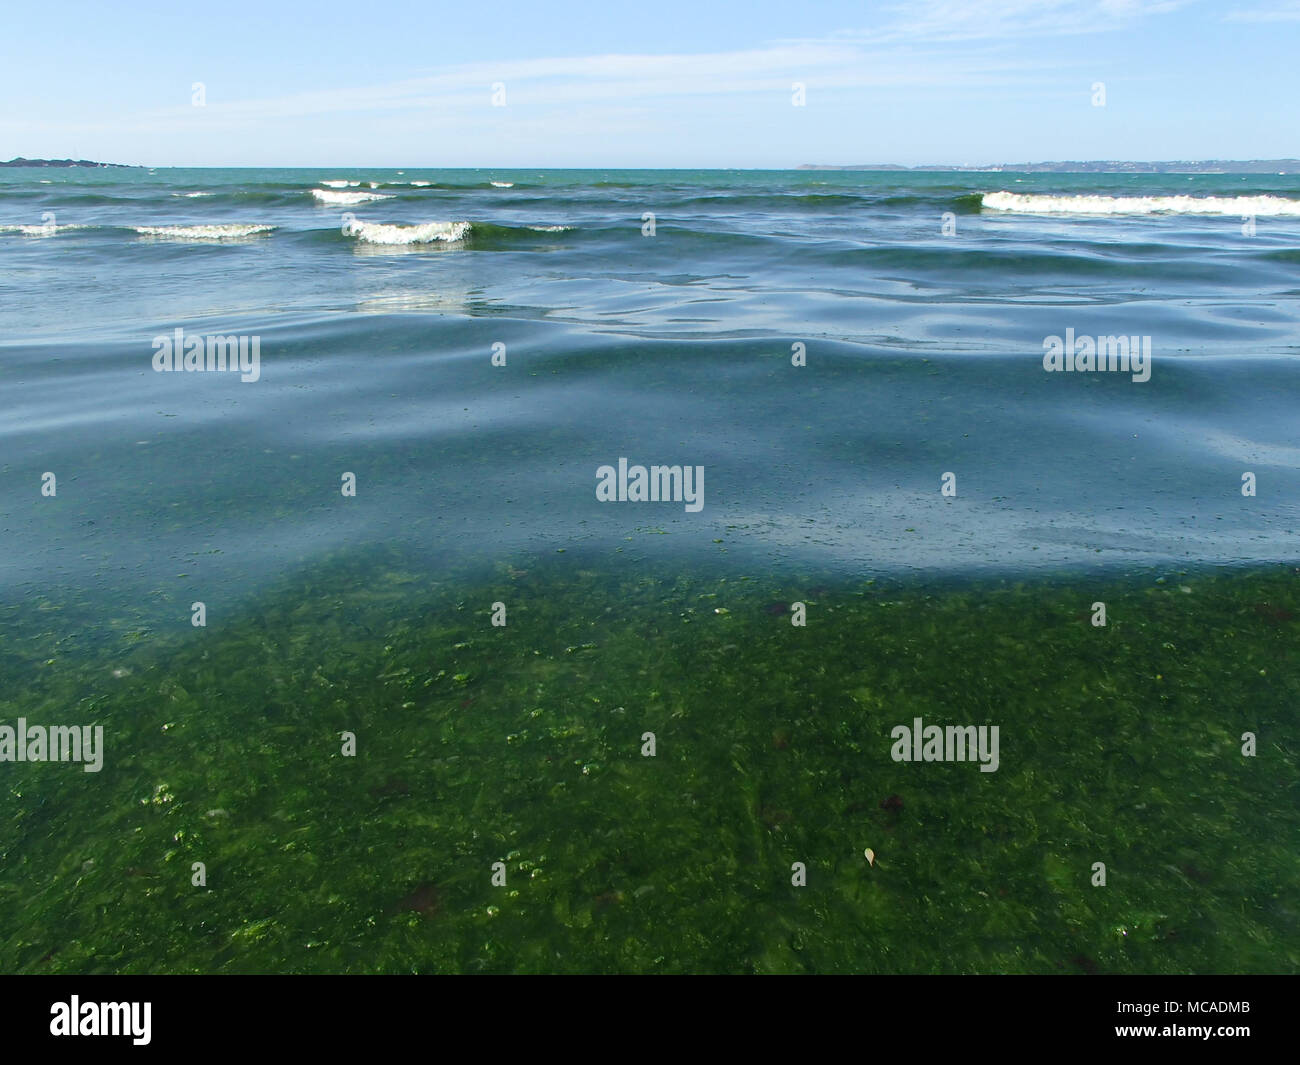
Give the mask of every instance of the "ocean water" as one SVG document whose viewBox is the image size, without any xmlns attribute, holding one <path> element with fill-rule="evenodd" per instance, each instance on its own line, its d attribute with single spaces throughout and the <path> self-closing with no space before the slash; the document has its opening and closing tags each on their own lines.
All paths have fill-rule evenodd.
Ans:
<svg viewBox="0 0 1300 1065">
<path fill-rule="evenodd" d="M 0 723 L 106 724 L 104 769 L 0 761 L 11 816 L 0 836 L 0 895 L 20 916 L 0 938 L 5 971 L 1295 971 L 1298 967 L 1295 566 L 1300 525 L 1300 176 L 690 171 L 334 170 L 0 170 L 0 660 L 7 678 Z M 890 731 L 915 719 L 1002 726 L 1000 769 L 894 762 Z M 1150 355 L 1143 372 L 1045 372 L 1047 338 L 1124 336 Z M 600 468 L 619 464 L 697 468 L 695 502 L 599 499 Z M 245 338 L 246 372 L 155 369 L 176 333 Z M 1112 862 L 1111 887 L 1093 886 L 1093 862 Z M 1258 733 L 1259 754 L 1242 757 L 1242 732 Z M 791 887 L 792 862 L 809 868 L 808 887 Z"/>
<path fill-rule="evenodd" d="M 6 537 L 5 589 L 30 581 L 120 584 L 128 596 L 167 580 L 178 565 L 227 596 L 341 545 L 400 541 L 439 556 L 499 558 L 526 547 L 614 547 L 640 526 L 664 528 L 664 555 L 745 556 L 745 564 L 777 567 L 799 559 L 852 573 L 1279 560 L 1295 556 L 1299 493 L 1295 306 L 1300 290 L 1300 176 L 1106 176 L 818 172 L 46 171 L 0 174 Z M 594 471 L 625 456 L 631 463 L 705 466 L 704 510 L 598 502 Z M 186 334 L 260 336 L 261 376 L 153 372 L 154 337 Z M 1044 373 L 1044 337 L 1149 335 L 1152 375 Z M 37 491 L 46 470 L 66 479 L 56 508 Z M 342 472 L 358 474 L 355 502 L 339 497 Z M 1244 471 L 1257 474 L 1258 495 L 1242 498 Z M 956 474 L 956 497 L 939 494 L 945 472 Z M 791 366 L 793 344 L 805 345 L 807 366 Z M 495 344 L 505 344 L 505 367 L 491 365 Z"/>
</svg>

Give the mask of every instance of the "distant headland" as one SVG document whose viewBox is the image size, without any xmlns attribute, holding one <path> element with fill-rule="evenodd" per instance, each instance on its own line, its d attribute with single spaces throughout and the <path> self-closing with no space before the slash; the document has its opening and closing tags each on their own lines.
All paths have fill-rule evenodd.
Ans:
<svg viewBox="0 0 1300 1065">
<path fill-rule="evenodd" d="M 894 164 L 868 164 L 844 165 L 802 164 L 798 170 L 859 171 L 1017 172 L 1078 173 L 1261 174 L 1300 174 L 1300 159 L 1285 159 L 1232 161 L 1228 160 L 1146 162 L 1120 161 L 1070 161 L 1006 164 L 985 166 L 939 165 L 906 166 Z"/>
<path fill-rule="evenodd" d="M 19 157 L 5 162 L 0 162 L 0 167 L 32 168 L 41 167 L 70 168 L 132 168 L 125 164 L 119 164 L 80 160 L 64 159 L 60 160 L 52 159 L 28 159 Z"/>
</svg>

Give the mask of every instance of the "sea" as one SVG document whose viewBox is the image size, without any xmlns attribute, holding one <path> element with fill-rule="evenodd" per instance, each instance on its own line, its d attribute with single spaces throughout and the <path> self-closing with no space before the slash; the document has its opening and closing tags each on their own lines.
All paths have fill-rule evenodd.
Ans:
<svg viewBox="0 0 1300 1065">
<path fill-rule="evenodd" d="M 1295 858 L 1267 841 L 1296 838 L 1294 569 L 1300 550 L 1300 175 L 688 170 L 329 169 L 0 169 L 0 659 L 8 675 L 0 719 L 107 724 L 103 770 L 10 764 L 1 894 L 24 913 L 0 939 L 4 971 L 1291 971 L 1300 967 Z M 1002 768 L 927 792 L 890 774 L 936 772 L 891 760 L 890 728 L 923 716 L 966 725 L 1002 721 Z M 1092 835 L 1151 824 L 1151 807 L 1177 802 L 1147 863 L 1149 898 L 1101 904 L 1087 872 L 1106 850 Z M 1134 751 L 1058 766 L 1052 748 L 1066 734 L 1081 760 L 1098 726 L 1077 693 L 1126 705 L 1110 736 L 1178 712 L 1177 771 Z M 842 886 L 829 917 L 783 910 L 799 855 Z M 992 872 L 1046 817 L 1100 764 L 1089 814 Z M 907 900 L 936 897 L 935 854 L 961 861 L 971 898 L 943 897 L 926 917 Z M 1002 815 L 957 812 L 1018 771 L 1027 774 Z M 1216 873 L 1206 847 L 1247 839 L 1261 848 L 1232 875 Z M 634 777 L 648 765 L 677 761 L 673 798 Z M 917 928 L 950 917 L 948 952 L 916 945 Z M 1192 780 L 1234 797 L 1209 826 Z M 1177 669 L 1153 659 L 1173 647 L 1195 659 L 1171 703 Z M 1254 777 L 1237 749 L 1243 731 L 1261 731 Z M 1098 626 L 1102 588 L 1133 610 Z M 1162 630 L 1138 619 L 1151 595 L 1171 611 Z M 1125 633 L 1137 643 L 1098 653 L 1076 643 Z M 612 789 L 599 803 L 573 796 L 604 771 Z M 830 826 L 840 816 L 875 819 L 838 842 Z M 544 899 L 493 882 L 495 861 Z M 45 929 L 84 921 L 85 933 L 60 946 Z M 212 890 L 228 899 L 201 919 L 191 898 Z M 971 899 L 998 912 L 963 933 Z M 995 848 L 977 862 L 957 824 Z M 862 941 L 862 926 L 892 913 L 892 930 Z M 773 640 L 803 640 L 798 669 Z M 191 883 L 191 859 L 206 862 L 212 887 Z M 1199 910 L 1178 892 L 1219 889 Z M 1106 844 L 1139 866 L 1130 837 Z M 807 824 L 807 849 L 777 847 Z M 737 749 L 756 735 L 762 766 Z M 428 852 L 398 846 L 418 831 Z"/>
</svg>

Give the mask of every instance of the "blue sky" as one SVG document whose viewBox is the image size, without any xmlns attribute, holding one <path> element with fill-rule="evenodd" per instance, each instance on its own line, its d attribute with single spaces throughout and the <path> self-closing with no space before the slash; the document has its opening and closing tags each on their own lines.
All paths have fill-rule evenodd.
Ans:
<svg viewBox="0 0 1300 1065">
<path fill-rule="evenodd" d="M 1294 106 L 1300 98 L 1300 0 L 920 0 L 892 2 L 821 0 L 536 2 L 372 3 L 339 0 L 184 3 L 130 0 L 124 5 L 54 0 L 10 7 L 0 68 L 0 158 L 70 156 L 161 166 L 793 167 L 806 162 L 992 163 L 1060 159 L 1182 159 L 1300 157 Z M 1106 106 L 1092 106 L 1093 83 L 1105 83 Z M 203 82 L 207 105 L 192 106 L 194 82 Z M 806 106 L 792 106 L 794 82 L 805 85 Z M 505 86 L 505 106 L 492 106 L 493 84 Z"/>
</svg>

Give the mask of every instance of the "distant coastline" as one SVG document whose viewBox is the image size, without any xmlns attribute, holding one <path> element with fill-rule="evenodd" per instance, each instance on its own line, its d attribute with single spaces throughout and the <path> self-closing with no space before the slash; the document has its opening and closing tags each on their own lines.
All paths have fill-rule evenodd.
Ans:
<svg viewBox="0 0 1300 1065">
<path fill-rule="evenodd" d="M 1230 174 L 1300 174 L 1300 159 L 1286 159 L 1234 161 L 1230 160 L 1146 162 L 1124 161 L 1071 161 L 1005 164 L 985 166 L 939 165 L 906 166 L 895 164 L 861 164 L 849 165 L 803 164 L 796 169 L 805 170 L 844 171 L 980 172 L 1113 173 Z"/>
<path fill-rule="evenodd" d="M 0 162 L 0 167 L 31 168 L 45 167 L 64 168 L 137 168 L 124 164 L 106 163 L 86 160 L 58 159 L 27 159 L 21 157 L 6 161 Z"/>
<path fill-rule="evenodd" d="M 1257 160 L 1159 161 L 1061 161 L 988 165 L 984 166 L 940 164 L 910 166 L 890 163 L 848 164 L 802 164 L 794 169 L 808 171 L 941 172 L 984 173 L 1010 172 L 1029 173 L 1164 174 L 1237 174 L 1300 175 L 1300 159 Z M 136 165 L 72 159 L 31 159 L 20 157 L 0 162 L 0 168 L 43 168 L 144 169 Z M 300 169 L 321 169 L 317 167 L 301 167 Z"/>
</svg>

